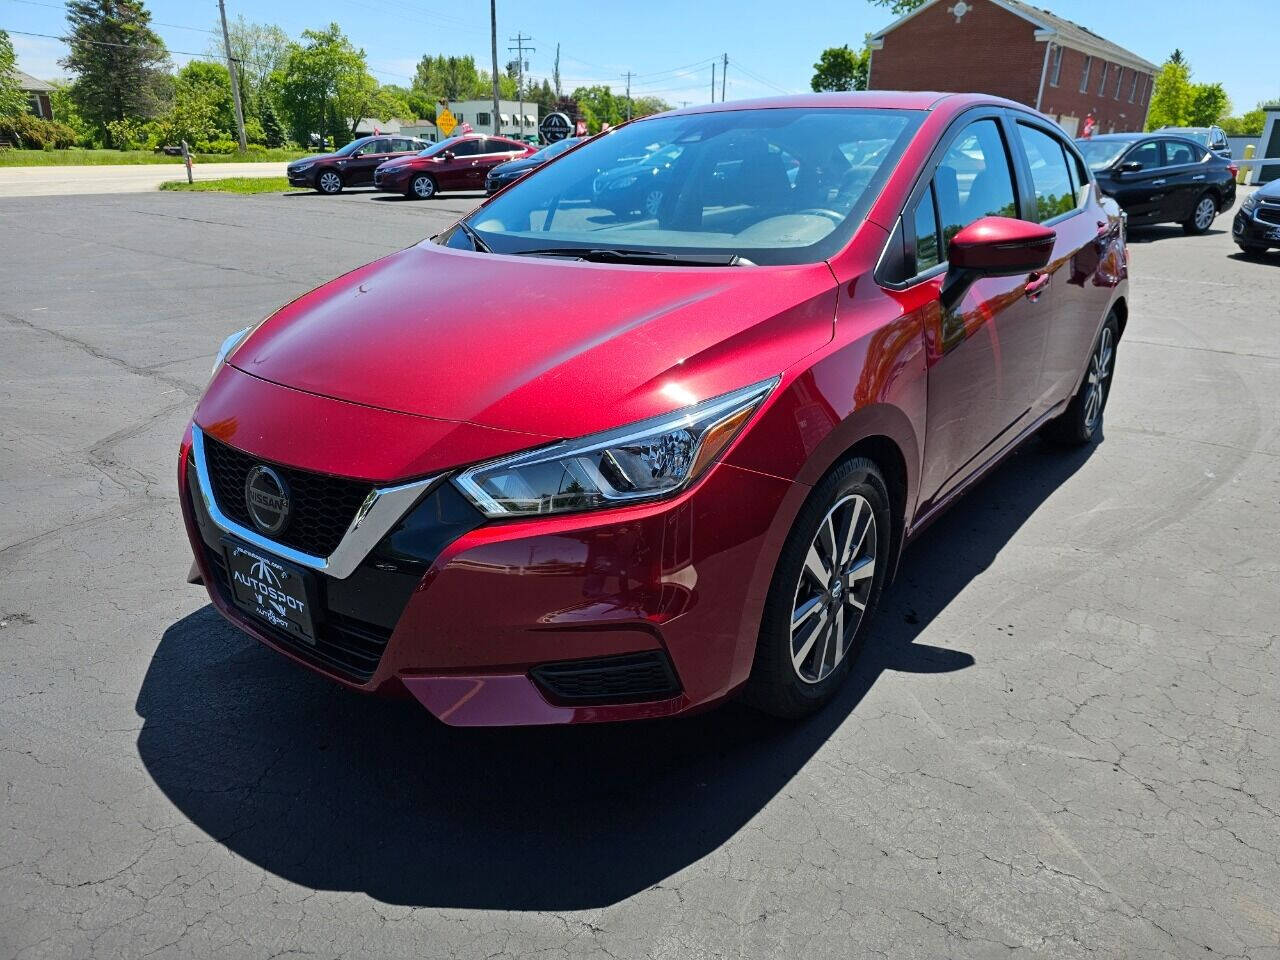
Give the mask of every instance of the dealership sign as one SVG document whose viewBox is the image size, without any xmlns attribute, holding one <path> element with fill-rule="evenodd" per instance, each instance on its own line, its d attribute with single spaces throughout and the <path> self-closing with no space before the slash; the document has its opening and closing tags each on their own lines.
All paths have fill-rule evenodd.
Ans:
<svg viewBox="0 0 1280 960">
<path fill-rule="evenodd" d="M 544 140 L 550 143 L 562 140 L 569 136 L 570 132 L 573 128 L 571 120 L 566 114 L 559 112 L 554 112 L 547 115 L 541 122 L 539 129 Z"/>
</svg>

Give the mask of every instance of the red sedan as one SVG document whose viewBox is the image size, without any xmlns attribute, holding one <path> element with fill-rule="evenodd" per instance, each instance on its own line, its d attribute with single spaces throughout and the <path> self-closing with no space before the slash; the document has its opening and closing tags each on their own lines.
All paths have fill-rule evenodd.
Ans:
<svg viewBox="0 0 1280 960">
<path fill-rule="evenodd" d="M 359 691 L 410 694 L 445 723 L 461 725 L 562 723 L 676 715 L 738 695 L 774 714 L 797 718 L 834 697 L 874 629 L 873 613 L 906 543 L 1033 432 L 1073 445 L 1097 438 L 1129 309 L 1124 218 L 1099 192 L 1074 144 L 1049 120 L 1018 104 L 983 96 L 877 92 L 805 96 L 699 107 L 634 121 L 550 162 L 440 234 L 330 282 L 226 341 L 180 450 L 179 485 L 198 578 L 227 620 L 298 663 Z M 679 146 L 655 210 L 618 214 L 599 202 L 600 186 L 667 144 Z"/>
<path fill-rule="evenodd" d="M 412 199 L 428 199 L 440 192 L 449 191 L 484 190 L 486 177 L 493 168 L 508 161 L 533 155 L 537 149 L 528 144 L 502 137 L 471 134 L 444 140 L 414 155 L 398 157 L 383 163 L 373 171 L 373 184 L 377 190 L 404 194 Z"/>
</svg>

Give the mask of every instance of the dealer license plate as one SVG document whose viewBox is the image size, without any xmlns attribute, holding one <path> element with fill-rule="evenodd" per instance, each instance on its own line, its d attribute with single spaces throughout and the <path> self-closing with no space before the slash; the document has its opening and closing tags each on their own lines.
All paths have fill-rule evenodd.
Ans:
<svg viewBox="0 0 1280 960">
<path fill-rule="evenodd" d="M 309 574 L 258 549 L 230 538 L 224 538 L 223 544 L 234 601 L 238 607 L 257 619 L 308 644 L 316 643 L 312 611 L 312 599 L 314 595 Z"/>
</svg>

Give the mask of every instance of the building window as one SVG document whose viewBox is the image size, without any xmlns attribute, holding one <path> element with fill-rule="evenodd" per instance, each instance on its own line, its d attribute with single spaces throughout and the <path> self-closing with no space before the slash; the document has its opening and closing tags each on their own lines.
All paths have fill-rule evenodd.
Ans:
<svg viewBox="0 0 1280 960">
<path fill-rule="evenodd" d="M 490 124 L 490 114 L 486 112 L 478 112 L 476 116 L 476 123 L 482 125 L 486 126 Z"/>
<path fill-rule="evenodd" d="M 1089 79 L 1092 63 L 1092 56 L 1086 56 L 1084 62 L 1082 76 L 1079 88 L 1079 93 L 1087 93 Z"/>
<path fill-rule="evenodd" d="M 1137 71 L 1134 71 L 1133 80 L 1128 98 L 1130 103 L 1135 102 L 1137 95 L 1138 86 L 1140 75 Z"/>
<path fill-rule="evenodd" d="M 1063 50 L 1062 46 L 1058 45 L 1053 45 L 1051 76 L 1050 82 L 1052 86 L 1058 86 L 1060 78 Z"/>
<path fill-rule="evenodd" d="M 1102 65 L 1100 76 L 1099 86 L 1097 91 L 1099 96 L 1105 96 L 1107 78 L 1110 65 L 1104 61 Z"/>
<path fill-rule="evenodd" d="M 1117 101 L 1121 99 L 1121 94 L 1123 83 L 1124 71 L 1125 67 L 1121 66 L 1117 70 L 1117 76 L 1114 97 Z"/>
</svg>

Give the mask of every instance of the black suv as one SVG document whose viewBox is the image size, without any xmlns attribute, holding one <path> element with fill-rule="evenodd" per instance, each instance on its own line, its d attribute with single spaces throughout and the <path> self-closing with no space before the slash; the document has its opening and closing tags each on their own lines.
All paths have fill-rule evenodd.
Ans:
<svg viewBox="0 0 1280 960">
<path fill-rule="evenodd" d="M 1076 141 L 1092 171 L 1102 192 L 1115 198 L 1127 215 L 1131 225 L 1179 222 L 1187 233 L 1198 234 L 1208 230 L 1217 214 L 1230 208 L 1235 202 L 1237 167 L 1196 141 L 1159 131 L 1154 133 L 1130 133 L 1102 135 Z"/>
</svg>

